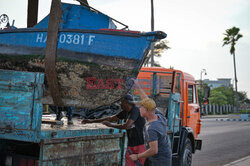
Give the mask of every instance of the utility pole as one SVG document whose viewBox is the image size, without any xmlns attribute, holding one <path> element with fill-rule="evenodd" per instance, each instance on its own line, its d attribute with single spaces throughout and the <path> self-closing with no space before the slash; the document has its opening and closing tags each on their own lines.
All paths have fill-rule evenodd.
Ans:
<svg viewBox="0 0 250 166">
<path fill-rule="evenodd" d="M 154 31 L 154 2 L 155 1 L 151 0 L 151 31 Z M 151 67 L 155 66 L 154 65 L 154 43 L 152 43 L 151 46 Z"/>
</svg>

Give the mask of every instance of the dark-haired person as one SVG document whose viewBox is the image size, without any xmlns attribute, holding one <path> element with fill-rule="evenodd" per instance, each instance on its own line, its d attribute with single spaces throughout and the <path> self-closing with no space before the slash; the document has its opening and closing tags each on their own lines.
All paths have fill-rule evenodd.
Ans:
<svg viewBox="0 0 250 166">
<path fill-rule="evenodd" d="M 126 166 L 135 166 L 135 162 L 129 158 L 130 155 L 128 151 L 129 148 L 131 152 L 136 154 L 144 152 L 146 149 L 144 143 L 143 130 L 145 123 L 145 119 L 140 116 L 140 111 L 138 107 L 134 104 L 134 100 L 132 96 L 131 95 L 127 95 L 121 100 L 121 104 L 122 111 L 117 114 L 112 116 L 99 119 L 89 120 L 91 119 L 86 119 L 81 122 L 84 123 L 102 123 L 107 126 L 110 127 L 121 129 L 126 129 L 127 133 L 128 141 L 128 145 L 125 157 L 126 162 Z M 125 122 L 126 123 L 121 124 L 109 123 L 114 121 L 123 120 L 124 118 Z M 140 157 L 139 162 L 143 165 L 145 161 L 145 158 L 141 158 Z"/>
</svg>

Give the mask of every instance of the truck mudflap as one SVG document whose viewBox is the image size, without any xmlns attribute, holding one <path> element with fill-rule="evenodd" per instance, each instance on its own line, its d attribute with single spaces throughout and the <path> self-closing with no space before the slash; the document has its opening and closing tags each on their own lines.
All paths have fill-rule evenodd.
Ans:
<svg viewBox="0 0 250 166">
<path fill-rule="evenodd" d="M 191 127 L 183 127 L 182 129 L 181 136 L 180 147 L 179 145 L 180 149 L 179 151 L 182 151 L 182 149 L 184 146 L 186 139 L 189 138 L 191 142 L 192 148 L 192 153 L 195 153 L 195 150 L 201 150 L 202 144 L 202 140 L 195 139 L 193 131 Z"/>
<path fill-rule="evenodd" d="M 195 140 L 195 150 L 201 150 L 202 146 L 202 140 Z"/>
</svg>

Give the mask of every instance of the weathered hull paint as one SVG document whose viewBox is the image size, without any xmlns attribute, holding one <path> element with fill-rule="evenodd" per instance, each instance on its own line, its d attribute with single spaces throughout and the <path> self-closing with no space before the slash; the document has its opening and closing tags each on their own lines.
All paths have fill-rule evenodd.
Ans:
<svg viewBox="0 0 250 166">
<path fill-rule="evenodd" d="M 11 159 L 12 163 L 16 163 L 16 165 L 29 161 L 30 164 L 35 163 L 40 166 L 93 166 L 120 166 L 124 165 L 125 161 L 126 137 L 125 132 L 114 134 L 90 136 L 75 137 L 60 139 L 48 139 L 42 140 L 38 143 L 34 143 L 15 141 L 0 139 L 0 149 L 1 147 L 0 155 L 0 164 L 4 164 L 7 158 Z"/>
<path fill-rule="evenodd" d="M 85 166 L 91 166 L 102 165 L 106 166 L 115 165 L 121 165 L 124 161 L 124 154 L 126 146 L 126 138 L 124 131 L 107 127 L 101 124 L 81 124 L 80 119 L 74 119 L 74 126 L 65 124 L 62 126 L 54 126 L 46 124 L 42 124 L 42 116 L 43 106 L 42 108 L 43 82 L 44 74 L 40 73 L 0 70 L 0 143 L 0 166 L 5 159 L 10 156 L 13 162 L 29 161 L 40 164 L 38 166 L 59 166 L 63 165 L 68 166 L 74 165 Z"/>
<path fill-rule="evenodd" d="M 62 30 L 59 33 L 56 69 L 58 74 L 59 85 L 61 96 L 65 106 L 72 106 L 93 109 L 104 105 L 108 105 L 118 100 L 128 92 L 132 85 L 127 80 L 136 77 L 141 66 L 149 50 L 152 41 L 156 40 L 156 35 L 161 32 L 149 33 L 135 33 L 100 30 Z M 35 30 L 24 30 L 0 32 L 0 69 L 2 69 L 37 72 L 44 72 L 44 59 L 47 31 L 37 29 Z M 48 88 L 45 81 L 44 104 L 53 104 Z M 96 80 L 92 81 L 96 88 L 88 88 L 87 83 L 88 78 L 95 78 Z M 88 36 L 85 41 L 85 37 L 81 38 L 79 36 Z M 111 85 L 105 85 L 111 80 Z"/>
<path fill-rule="evenodd" d="M 165 34 L 161 32 L 147 33 L 131 33 L 128 31 L 121 31 L 93 30 L 62 29 L 59 30 L 57 48 L 58 50 L 63 49 L 61 50 L 72 51 L 76 53 L 84 53 L 98 55 L 102 55 L 106 57 L 114 57 L 132 59 L 143 60 L 143 53 L 152 42 L 157 40 L 157 35 L 162 37 L 163 39 Z M 47 29 L 19 29 L 15 30 L 10 30 L 0 31 L 0 47 L 5 48 L 0 50 L 0 54 L 9 55 L 11 56 L 16 55 L 45 55 L 45 51 L 47 39 Z M 75 57 L 77 61 L 82 61 L 83 56 L 81 57 Z M 92 57 L 93 61 L 98 58 Z M 60 56 L 60 50 L 57 54 Z M 82 35 L 84 38 L 80 39 Z M 67 58 L 70 55 L 66 55 Z M 77 38 L 74 36 L 78 36 Z"/>
<path fill-rule="evenodd" d="M 34 142 L 39 142 L 40 138 L 41 120 L 43 107 L 41 102 L 43 94 L 43 90 L 42 85 L 44 81 L 44 77 L 42 73 L 19 72 L 13 71 L 4 70 L 0 70 L 0 132 L 0 138 L 19 140 L 24 140 Z"/>
<path fill-rule="evenodd" d="M 41 166 L 58 166 L 63 165 L 68 166 L 74 165 L 89 166 L 95 166 L 99 165 L 108 166 L 117 166 L 122 165 L 122 159 L 124 156 L 123 149 L 125 148 L 121 146 L 124 144 L 121 142 L 123 137 L 126 136 L 122 133 L 118 134 L 110 135 L 106 135 L 91 137 L 87 137 L 67 139 L 55 140 L 43 141 L 41 144 L 40 159 L 39 161 Z"/>
</svg>

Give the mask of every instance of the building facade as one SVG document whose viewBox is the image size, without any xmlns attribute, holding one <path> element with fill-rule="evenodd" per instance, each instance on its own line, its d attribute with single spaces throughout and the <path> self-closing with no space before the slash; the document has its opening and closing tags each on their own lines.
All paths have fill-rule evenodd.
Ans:
<svg viewBox="0 0 250 166">
<path fill-rule="evenodd" d="M 217 78 L 219 79 L 215 80 L 204 79 L 202 82 L 206 84 L 212 89 L 223 86 L 228 87 L 232 87 L 233 85 L 231 83 L 231 78 Z"/>
</svg>

